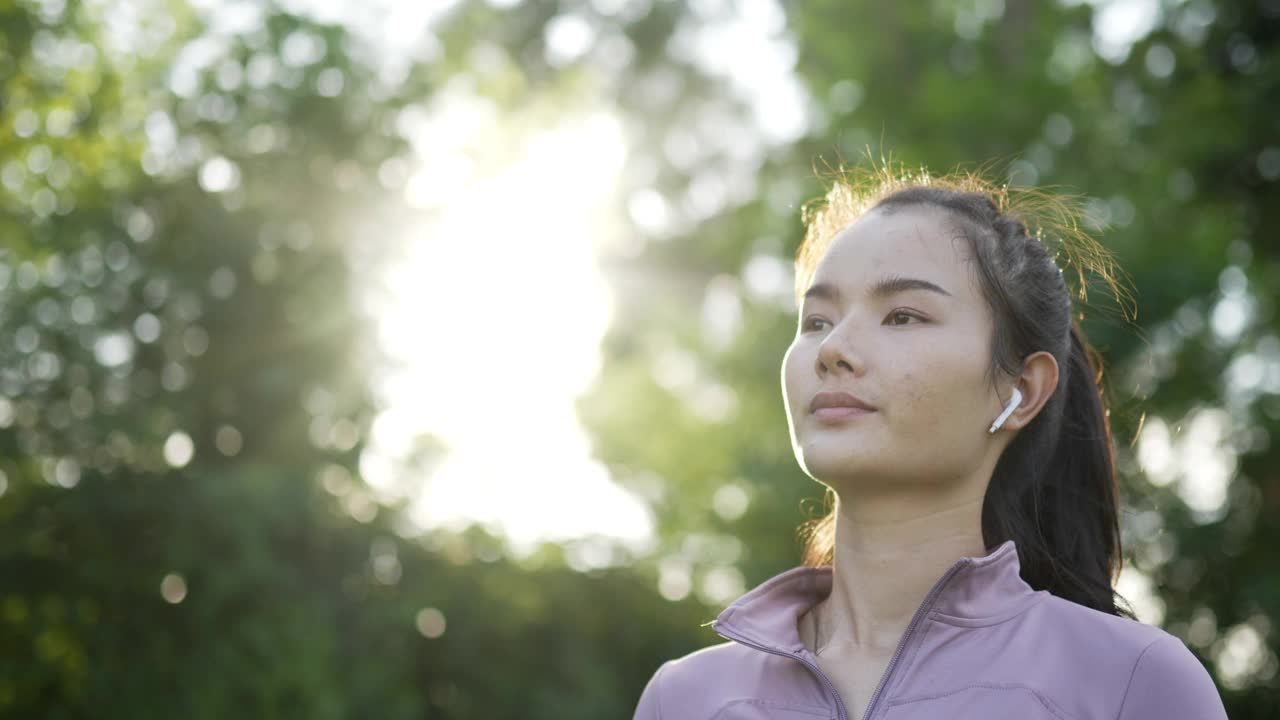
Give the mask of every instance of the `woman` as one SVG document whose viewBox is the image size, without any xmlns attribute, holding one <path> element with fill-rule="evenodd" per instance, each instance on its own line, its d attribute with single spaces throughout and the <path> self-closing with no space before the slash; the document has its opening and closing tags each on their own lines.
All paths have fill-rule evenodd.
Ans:
<svg viewBox="0 0 1280 720">
<path fill-rule="evenodd" d="M 1110 720 L 1226 719 L 1224 706 L 1206 669 L 1178 638 L 1117 608 L 1111 584 L 1122 562 L 1110 431 L 1094 367 L 1064 276 L 1039 231 L 1055 227 L 1060 250 L 1115 284 L 1106 252 L 1076 228 L 1072 205 L 1041 191 L 1015 195 L 971 173 L 939 178 L 901 174 L 886 168 L 839 177 L 822 202 L 803 211 L 807 234 L 797 254 L 798 330 L 782 364 L 783 392 L 793 444 L 801 468 L 835 495 L 834 510 L 813 527 L 803 563 L 749 590 L 709 624 L 728 641 L 666 662 L 654 673 L 638 702 L 636 719 L 783 718 Z"/>
</svg>

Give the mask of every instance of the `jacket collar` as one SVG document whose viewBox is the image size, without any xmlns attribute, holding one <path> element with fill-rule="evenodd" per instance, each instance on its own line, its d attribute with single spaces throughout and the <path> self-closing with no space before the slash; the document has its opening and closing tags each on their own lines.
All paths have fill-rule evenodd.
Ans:
<svg viewBox="0 0 1280 720">
<path fill-rule="evenodd" d="M 795 653 L 804 647 L 799 635 L 798 621 L 801 616 L 831 593 L 833 581 L 833 566 L 824 565 L 819 567 L 799 566 L 778 574 L 745 593 L 724 610 L 710 623 L 716 631 L 727 637 L 737 636 L 754 644 Z M 993 624 L 1018 614 L 1032 602 L 1040 599 L 1048 591 L 1035 591 L 1020 577 L 1020 566 L 1015 542 L 1010 538 L 983 556 L 959 558 L 939 579 L 925 598 L 932 613 L 958 619 L 965 625 Z"/>
</svg>

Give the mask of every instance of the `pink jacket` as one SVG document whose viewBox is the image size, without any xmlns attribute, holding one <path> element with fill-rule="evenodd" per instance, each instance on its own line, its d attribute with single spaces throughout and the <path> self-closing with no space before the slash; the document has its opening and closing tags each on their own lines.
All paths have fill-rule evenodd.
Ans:
<svg viewBox="0 0 1280 720">
<path fill-rule="evenodd" d="M 1210 674 L 1179 638 L 1157 627 L 1097 611 L 1030 587 L 1020 576 L 1015 542 L 1009 539 L 985 556 L 960 558 L 929 591 L 908 626 L 866 710 L 864 720 L 1226 720 L 1225 708 Z M 634 720 L 786 720 L 850 719 L 835 687 L 800 640 L 797 619 L 832 590 L 832 568 L 799 566 L 776 575 L 741 596 L 709 624 L 728 641 L 664 662 L 650 679 L 637 704 Z"/>
</svg>

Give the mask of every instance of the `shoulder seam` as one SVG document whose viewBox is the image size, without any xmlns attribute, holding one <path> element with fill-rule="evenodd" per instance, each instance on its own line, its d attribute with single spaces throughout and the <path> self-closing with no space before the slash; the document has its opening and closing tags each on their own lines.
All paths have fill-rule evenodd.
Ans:
<svg viewBox="0 0 1280 720">
<path fill-rule="evenodd" d="M 1142 660 L 1146 654 L 1153 646 L 1166 638 L 1165 636 L 1161 636 L 1149 643 L 1138 656 L 1133 666 L 1126 688 L 1116 715 L 1116 720 L 1118 720 L 1122 717 L 1128 694 L 1131 688 L 1133 679 Z"/>
</svg>

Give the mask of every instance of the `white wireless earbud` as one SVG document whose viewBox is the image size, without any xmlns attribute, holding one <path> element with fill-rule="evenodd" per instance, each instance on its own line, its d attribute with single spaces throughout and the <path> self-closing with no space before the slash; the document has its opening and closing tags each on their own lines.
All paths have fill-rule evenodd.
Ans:
<svg viewBox="0 0 1280 720">
<path fill-rule="evenodd" d="M 989 433 L 994 433 L 1006 420 L 1019 405 L 1022 399 L 1022 395 L 1019 389 L 1015 387 L 1012 391 L 1012 397 L 1003 411 L 990 427 Z"/>
</svg>

